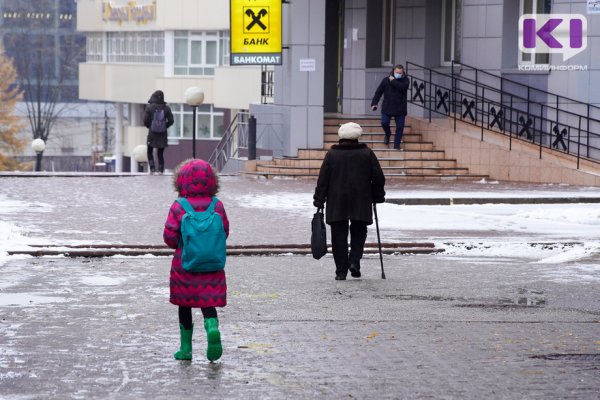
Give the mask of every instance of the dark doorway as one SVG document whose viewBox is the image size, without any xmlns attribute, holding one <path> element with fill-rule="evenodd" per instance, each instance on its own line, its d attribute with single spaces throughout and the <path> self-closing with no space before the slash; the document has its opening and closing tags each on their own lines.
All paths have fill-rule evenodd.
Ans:
<svg viewBox="0 0 600 400">
<path fill-rule="evenodd" d="M 342 94 L 342 78 L 343 30 L 344 0 L 326 0 L 325 44 L 324 77 L 324 111 L 332 113 L 342 112 L 341 102 Z"/>
</svg>

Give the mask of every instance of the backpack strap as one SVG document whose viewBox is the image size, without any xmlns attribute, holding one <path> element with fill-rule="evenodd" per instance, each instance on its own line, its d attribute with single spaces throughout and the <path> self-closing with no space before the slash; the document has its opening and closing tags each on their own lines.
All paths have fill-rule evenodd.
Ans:
<svg viewBox="0 0 600 400">
<path fill-rule="evenodd" d="M 218 201 L 219 201 L 217 197 L 215 196 L 214 195 L 210 204 L 205 211 L 206 212 L 213 212 L 215 208 Z"/>
<path fill-rule="evenodd" d="M 177 200 L 187 213 L 191 213 L 192 214 L 196 212 L 189 202 L 186 198 L 181 197 L 177 199 Z M 204 212 L 213 212 L 216 205 L 219 200 L 216 196 L 213 196 L 212 200 L 210 204 Z"/>
<path fill-rule="evenodd" d="M 195 211 L 194 209 L 186 198 L 181 197 L 177 199 L 177 201 L 184 209 L 187 213 L 189 213 L 193 214 Z"/>
</svg>

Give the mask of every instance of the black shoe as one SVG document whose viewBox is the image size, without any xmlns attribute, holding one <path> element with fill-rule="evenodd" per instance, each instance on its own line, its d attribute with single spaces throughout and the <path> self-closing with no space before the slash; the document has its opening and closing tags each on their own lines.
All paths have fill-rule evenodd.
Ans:
<svg viewBox="0 0 600 400">
<path fill-rule="evenodd" d="M 389 136 L 385 136 L 384 139 L 384 144 L 387 145 L 389 144 L 390 137 Z"/>
<path fill-rule="evenodd" d="M 338 275 L 336 274 L 335 280 L 346 280 L 346 276 L 340 275 Z"/>
<path fill-rule="evenodd" d="M 351 263 L 349 269 L 352 277 L 356 278 L 360 278 L 361 277 L 360 266 L 358 263 L 356 264 Z"/>
</svg>

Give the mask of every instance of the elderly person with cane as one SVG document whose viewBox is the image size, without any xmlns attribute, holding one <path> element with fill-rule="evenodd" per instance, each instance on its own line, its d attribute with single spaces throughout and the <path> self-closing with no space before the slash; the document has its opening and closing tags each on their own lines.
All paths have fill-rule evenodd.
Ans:
<svg viewBox="0 0 600 400">
<path fill-rule="evenodd" d="M 372 203 L 383 203 L 385 199 L 385 178 L 378 160 L 373 151 L 363 143 L 358 141 L 362 133 L 362 128 L 354 122 L 349 122 L 341 126 L 338 131 L 339 143 L 331 147 L 324 158 L 320 171 L 315 191 L 313 204 L 318 208 L 322 208 L 326 205 L 326 222 L 331 228 L 331 239 L 333 255 L 336 267 L 335 280 L 345 280 L 349 269 L 352 277 L 361 277 L 360 264 L 367 235 L 367 226 L 373 224 L 372 209 Z M 348 253 L 348 235 L 350 231 L 350 253 Z"/>
</svg>

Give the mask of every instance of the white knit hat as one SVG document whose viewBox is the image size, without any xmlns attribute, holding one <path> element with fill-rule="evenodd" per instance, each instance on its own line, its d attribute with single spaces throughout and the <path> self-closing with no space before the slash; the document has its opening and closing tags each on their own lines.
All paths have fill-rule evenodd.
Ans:
<svg viewBox="0 0 600 400">
<path fill-rule="evenodd" d="M 358 139 L 362 135 L 363 131 L 360 125 L 354 122 L 349 122 L 340 126 L 338 131 L 338 135 L 340 139 Z"/>
</svg>

